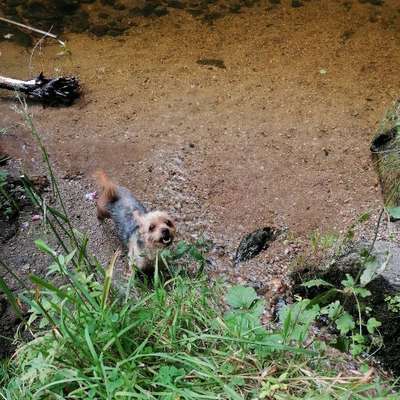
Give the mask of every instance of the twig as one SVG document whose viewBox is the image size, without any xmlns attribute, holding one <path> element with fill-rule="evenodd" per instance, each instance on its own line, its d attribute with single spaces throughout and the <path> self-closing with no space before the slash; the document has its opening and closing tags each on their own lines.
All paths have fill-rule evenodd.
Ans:
<svg viewBox="0 0 400 400">
<path fill-rule="evenodd" d="M 29 63 L 29 70 L 32 75 L 33 68 L 32 70 L 32 66 L 33 56 L 35 51 L 41 44 L 50 33 L 50 32 L 53 27 L 52 25 L 48 32 L 43 35 L 37 42 L 33 48 L 31 52 Z"/>
<path fill-rule="evenodd" d="M 29 26 L 3 17 L 0 17 L 0 20 L 26 29 L 30 30 L 34 32 L 42 34 L 49 37 L 53 38 L 58 41 L 61 45 L 65 47 L 65 42 L 64 42 L 57 37 L 57 35 Z"/>
</svg>

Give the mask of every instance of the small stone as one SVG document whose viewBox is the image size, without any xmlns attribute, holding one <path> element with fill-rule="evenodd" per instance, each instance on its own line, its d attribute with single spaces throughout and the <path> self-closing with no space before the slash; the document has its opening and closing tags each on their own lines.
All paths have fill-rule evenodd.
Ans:
<svg viewBox="0 0 400 400">
<path fill-rule="evenodd" d="M 262 251 L 266 249 L 271 241 L 275 240 L 278 232 L 277 230 L 270 227 L 264 227 L 266 228 L 259 229 L 248 234 L 242 239 L 237 249 L 234 260 L 236 265 L 237 264 L 242 261 L 246 261 L 258 255 Z"/>
<path fill-rule="evenodd" d="M 158 6 L 154 9 L 154 13 L 155 15 L 160 17 L 168 14 L 169 13 L 167 8 L 163 6 Z"/>
<path fill-rule="evenodd" d="M 184 9 L 185 5 L 184 4 L 181 0 L 168 0 L 167 2 L 167 6 L 173 8 L 180 9 Z"/>
<path fill-rule="evenodd" d="M 294 8 L 298 8 L 303 6 L 303 3 L 299 0 L 292 0 L 291 6 Z"/>
</svg>

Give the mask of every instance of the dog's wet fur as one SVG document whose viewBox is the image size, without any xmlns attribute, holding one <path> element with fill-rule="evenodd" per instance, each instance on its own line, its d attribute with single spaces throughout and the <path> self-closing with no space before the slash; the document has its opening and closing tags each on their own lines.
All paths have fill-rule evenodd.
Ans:
<svg viewBox="0 0 400 400">
<path fill-rule="evenodd" d="M 121 241 L 128 249 L 129 264 L 133 264 L 142 271 L 152 270 L 154 266 L 156 256 L 158 251 L 172 244 L 176 233 L 174 221 L 165 211 L 148 211 L 133 195 L 129 190 L 116 184 L 102 171 L 96 171 L 95 176 L 96 180 L 101 190 L 97 203 L 97 216 L 99 220 L 110 218 L 114 221 L 118 236 Z"/>
</svg>

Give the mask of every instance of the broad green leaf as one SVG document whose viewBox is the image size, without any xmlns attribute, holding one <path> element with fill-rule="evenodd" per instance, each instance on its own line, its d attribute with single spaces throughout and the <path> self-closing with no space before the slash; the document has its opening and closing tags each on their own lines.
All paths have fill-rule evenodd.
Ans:
<svg viewBox="0 0 400 400">
<path fill-rule="evenodd" d="M 344 312 L 341 317 L 339 317 L 336 321 L 336 325 L 339 330 L 341 335 L 345 335 L 349 332 L 355 327 L 355 323 L 352 316 L 347 312 Z"/>
<path fill-rule="evenodd" d="M 49 290 L 54 293 L 61 299 L 65 299 L 67 298 L 73 301 L 74 301 L 73 297 L 71 297 L 68 293 L 63 290 L 58 288 L 49 282 L 35 275 L 30 275 L 30 280 L 35 284 L 39 286 Z"/>
<path fill-rule="evenodd" d="M 386 210 L 390 216 L 391 218 L 396 219 L 400 219 L 400 207 L 387 207 Z"/>
<path fill-rule="evenodd" d="M 75 248 L 72 252 L 65 257 L 65 266 L 67 266 L 71 261 L 75 255 L 76 251 L 76 250 Z"/>
<path fill-rule="evenodd" d="M 283 324 L 283 329 L 282 333 L 285 338 L 288 336 L 289 330 L 291 323 L 291 310 L 289 309 Z"/>
<path fill-rule="evenodd" d="M 359 344 L 353 343 L 350 346 L 350 351 L 351 353 L 354 357 L 359 355 L 365 350 L 365 346 L 363 344 Z"/>
<path fill-rule="evenodd" d="M 369 259 L 365 262 L 364 266 L 364 270 L 360 278 L 360 282 L 362 286 L 364 286 L 371 282 L 375 276 L 376 273 L 380 266 L 376 258 L 377 257 L 369 257 Z"/>
<path fill-rule="evenodd" d="M 355 286 L 355 282 L 353 277 L 349 274 L 346 274 L 346 279 L 341 282 L 344 287 L 353 287 Z"/>
<path fill-rule="evenodd" d="M 241 286 L 233 286 L 228 292 L 225 297 L 225 301 L 233 308 L 250 308 L 253 302 L 257 299 L 257 295 L 254 289 L 252 288 Z"/>
<path fill-rule="evenodd" d="M 360 344 L 364 344 L 366 340 L 366 339 L 363 335 L 357 334 L 356 334 L 352 336 L 352 340 L 356 343 Z"/>
<path fill-rule="evenodd" d="M 369 319 L 367 323 L 367 329 L 370 334 L 374 333 L 375 329 L 381 326 L 381 322 L 377 320 L 373 317 Z"/>
<path fill-rule="evenodd" d="M 338 300 L 336 301 L 331 303 L 321 309 L 321 313 L 327 315 L 330 319 L 335 320 L 337 316 L 341 313 L 343 309 L 339 301 Z"/>
<path fill-rule="evenodd" d="M 55 251 L 48 246 L 43 240 L 39 239 L 34 242 L 37 248 L 42 251 L 54 257 L 56 257 L 57 256 Z"/>
<path fill-rule="evenodd" d="M 355 294 L 360 297 L 365 298 L 369 296 L 371 296 L 371 292 L 368 290 L 364 288 L 357 287 L 353 289 Z"/>
<path fill-rule="evenodd" d="M 186 373 L 184 369 L 183 368 L 179 368 L 179 369 L 174 366 L 162 365 L 158 372 L 158 373 L 155 378 L 155 382 L 165 385 L 167 385 L 172 384 L 175 380 L 177 378 L 185 375 Z"/>
<path fill-rule="evenodd" d="M 313 298 L 309 304 L 309 306 L 312 306 L 316 304 L 320 305 L 325 304 L 326 304 L 337 294 L 338 290 L 339 289 L 333 288 L 330 289 L 320 294 Z"/>
</svg>

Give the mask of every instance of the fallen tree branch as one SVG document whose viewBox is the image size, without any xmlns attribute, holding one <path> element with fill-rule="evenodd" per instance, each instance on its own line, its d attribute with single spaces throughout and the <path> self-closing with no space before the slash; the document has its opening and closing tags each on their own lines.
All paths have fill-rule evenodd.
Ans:
<svg viewBox="0 0 400 400">
<path fill-rule="evenodd" d="M 68 106 L 72 104 L 75 99 L 79 98 L 80 92 L 79 80 L 75 77 L 71 76 L 67 77 L 51 78 L 45 78 L 42 73 L 37 78 L 27 81 L 19 80 L 0 76 L 0 88 L 17 91 L 25 94 L 28 98 L 50 106 L 56 106 L 61 105 Z"/>
</svg>

